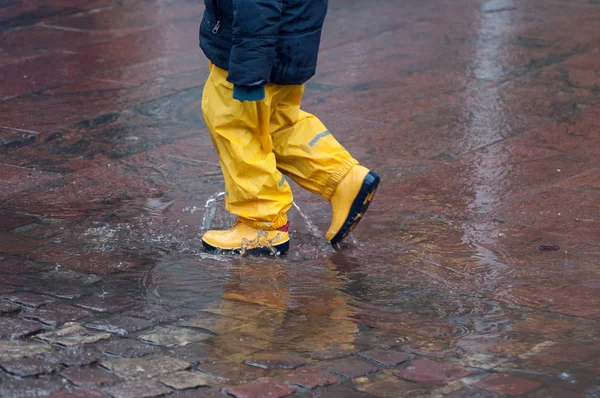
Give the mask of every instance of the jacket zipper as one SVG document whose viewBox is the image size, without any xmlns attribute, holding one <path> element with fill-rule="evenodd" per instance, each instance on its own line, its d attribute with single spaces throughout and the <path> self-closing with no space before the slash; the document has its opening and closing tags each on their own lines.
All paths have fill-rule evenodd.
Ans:
<svg viewBox="0 0 600 398">
<path fill-rule="evenodd" d="M 212 0 L 213 10 L 214 10 L 217 21 L 215 25 L 212 30 L 213 35 L 214 34 L 218 34 L 219 31 L 221 26 L 220 15 L 220 10 L 218 6 L 218 1 L 220 0 Z"/>
</svg>

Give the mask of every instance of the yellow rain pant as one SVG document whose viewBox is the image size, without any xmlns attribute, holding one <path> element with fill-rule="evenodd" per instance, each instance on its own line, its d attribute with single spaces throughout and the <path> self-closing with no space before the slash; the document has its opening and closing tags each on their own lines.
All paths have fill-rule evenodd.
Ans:
<svg viewBox="0 0 600 398">
<path fill-rule="evenodd" d="M 269 84 L 265 86 L 265 100 L 256 102 L 242 102 L 232 99 L 233 85 L 227 81 L 228 72 L 210 64 L 210 74 L 203 92 L 202 111 L 215 147 L 218 153 L 225 182 L 227 210 L 238 217 L 240 221 L 253 227 L 268 230 L 278 229 L 287 223 L 286 213 L 294 203 L 291 189 L 283 175 L 287 176 L 304 188 L 329 200 L 337 185 L 357 162 L 328 131 L 318 118 L 301 110 L 300 105 L 305 86 L 288 86 Z"/>
</svg>

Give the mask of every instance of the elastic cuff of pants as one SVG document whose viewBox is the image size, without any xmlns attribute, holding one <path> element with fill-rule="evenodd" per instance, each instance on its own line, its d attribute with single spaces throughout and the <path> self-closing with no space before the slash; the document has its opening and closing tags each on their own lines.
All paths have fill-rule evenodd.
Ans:
<svg viewBox="0 0 600 398">
<path fill-rule="evenodd" d="M 338 185 L 341 181 L 348 173 L 353 167 L 359 164 L 357 160 L 353 158 L 349 158 L 343 162 L 336 172 L 331 175 L 327 181 L 324 189 L 322 195 L 326 200 L 330 200 L 334 192 Z"/>
<path fill-rule="evenodd" d="M 267 231 L 273 231 L 283 227 L 287 224 L 288 220 L 287 215 L 283 213 L 279 215 L 272 221 L 259 221 L 251 220 L 240 217 L 237 218 L 241 223 L 245 224 L 253 228 L 260 229 Z"/>
</svg>

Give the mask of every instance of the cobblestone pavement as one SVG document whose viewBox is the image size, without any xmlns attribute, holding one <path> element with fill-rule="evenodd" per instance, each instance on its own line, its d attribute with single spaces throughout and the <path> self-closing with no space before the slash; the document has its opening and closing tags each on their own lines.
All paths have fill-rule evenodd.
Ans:
<svg viewBox="0 0 600 398">
<path fill-rule="evenodd" d="M 277 258 L 246 258 L 215 256 L 202 252 L 199 234 L 208 227 L 227 227 L 232 221 L 222 206 L 223 179 L 198 106 L 208 65 L 198 49 L 197 34 L 202 8 L 201 0 L 2 0 L 0 6 L 0 395 L 6 397 L 218 397 L 458 397 L 599 398 L 600 390 L 600 2 L 596 0 L 368 0 L 331 0 L 317 75 L 308 86 L 304 107 L 320 116 L 339 140 L 362 162 L 382 175 L 382 186 L 366 218 L 342 250 L 333 250 L 324 239 L 330 208 L 319 199 L 295 188 L 297 206 L 290 213 L 293 240 L 290 254 Z"/>
</svg>

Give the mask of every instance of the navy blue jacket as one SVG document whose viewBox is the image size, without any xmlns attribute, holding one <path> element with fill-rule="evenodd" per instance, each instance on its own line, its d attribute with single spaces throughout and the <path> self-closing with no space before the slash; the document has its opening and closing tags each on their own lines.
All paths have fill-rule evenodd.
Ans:
<svg viewBox="0 0 600 398">
<path fill-rule="evenodd" d="M 242 100 L 259 100 L 264 98 L 264 84 L 271 83 L 286 85 L 296 85 L 303 84 L 315 74 L 323 24 L 327 11 L 328 0 L 205 0 L 206 8 L 200 29 L 200 46 L 207 57 L 213 64 L 228 71 L 228 81 L 234 84 L 234 98 Z"/>
</svg>

